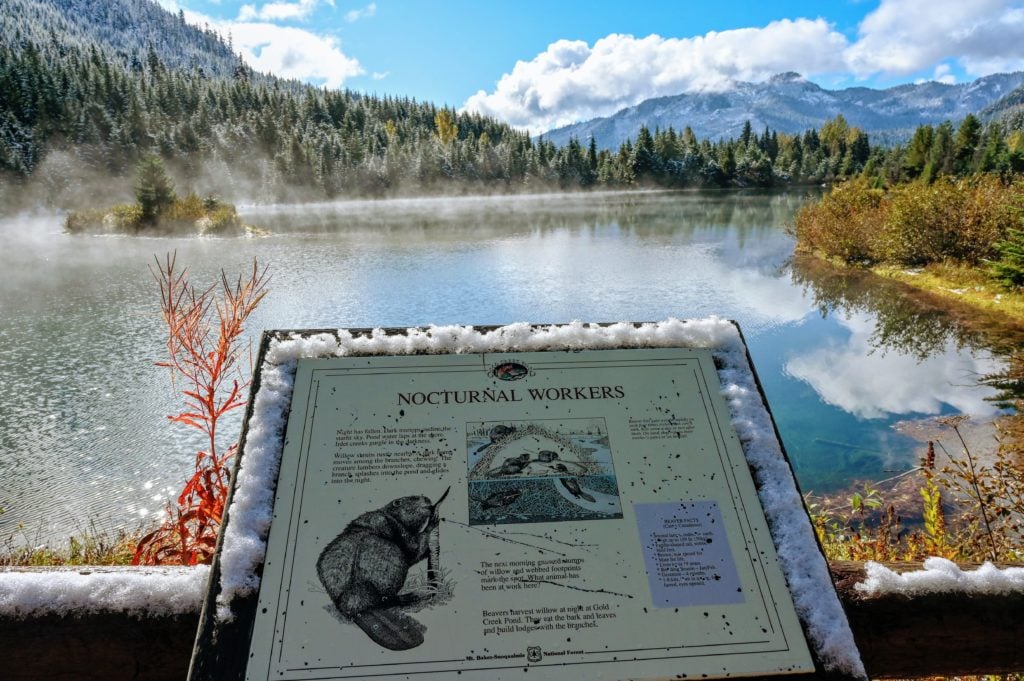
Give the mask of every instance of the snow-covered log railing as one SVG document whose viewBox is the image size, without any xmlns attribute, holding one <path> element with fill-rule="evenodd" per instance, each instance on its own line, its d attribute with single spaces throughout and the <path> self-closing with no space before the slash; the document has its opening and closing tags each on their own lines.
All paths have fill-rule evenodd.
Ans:
<svg viewBox="0 0 1024 681">
<path fill-rule="evenodd" d="M 939 675 L 988 674 L 1024 671 L 1024 566 L 967 565 L 933 558 L 921 563 L 868 563 L 832 561 L 829 565 L 867 672 L 873 677 L 909 677 Z"/>
<path fill-rule="evenodd" d="M 30 679 L 107 680 L 125 679 L 180 680 L 186 676 L 197 625 L 200 601 L 194 589 L 205 580 L 205 569 L 176 569 L 78 568 L 59 571 L 23 568 L 0 570 L 0 654 L 4 680 L 23 681 Z M 872 678 L 941 675 L 1024 671 L 1024 566 L 998 570 L 990 566 L 979 570 L 933 559 L 924 565 L 910 563 L 882 565 L 847 562 L 831 562 L 832 571 L 865 665 Z"/>
<path fill-rule="evenodd" d="M 206 565 L 195 568 L 150 567 L 0 568 L 0 678 L 15 681 L 50 679 L 57 680 L 182 679 L 186 678 L 209 569 Z"/>
</svg>

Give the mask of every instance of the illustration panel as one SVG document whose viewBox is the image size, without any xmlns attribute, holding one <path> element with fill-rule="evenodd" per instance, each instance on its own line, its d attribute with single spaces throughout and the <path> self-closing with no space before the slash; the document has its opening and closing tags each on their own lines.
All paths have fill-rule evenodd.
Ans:
<svg viewBox="0 0 1024 681">
<path fill-rule="evenodd" d="M 450 587 L 444 583 L 440 564 L 439 506 L 448 494 L 447 489 L 435 503 L 421 495 L 396 498 L 381 508 L 365 512 L 354 519 L 321 552 L 316 562 L 316 572 L 333 605 L 326 608 L 340 622 L 356 624 L 375 643 L 390 650 L 407 650 L 423 644 L 426 627 L 405 613 L 450 599 Z M 426 561 L 426 570 L 411 573 L 411 568 Z"/>
<path fill-rule="evenodd" d="M 467 444 L 469 521 L 471 525 L 574 521 L 623 518 L 606 422 L 602 417 L 555 420 L 470 422 L 466 424 Z"/>
</svg>

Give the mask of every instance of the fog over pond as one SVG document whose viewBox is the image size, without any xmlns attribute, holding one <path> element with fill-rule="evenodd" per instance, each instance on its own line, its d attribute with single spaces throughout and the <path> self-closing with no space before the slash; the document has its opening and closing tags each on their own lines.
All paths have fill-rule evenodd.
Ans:
<svg viewBox="0 0 1024 681">
<path fill-rule="evenodd" d="M 891 429 L 897 420 L 958 411 L 987 416 L 996 412 L 976 379 L 1001 367 L 996 347 L 1009 332 L 976 333 L 940 309 L 925 309 L 894 286 L 791 258 L 793 241 L 784 228 L 803 199 L 802 194 L 629 192 L 536 197 L 447 198 L 239 208 L 246 221 L 270 232 L 266 237 L 232 239 L 65 235 L 60 215 L 0 220 L 1 309 L 0 352 L 0 537 L 29 541 L 55 539 L 94 523 L 101 528 L 130 527 L 158 513 L 187 477 L 199 440 L 186 428 L 165 421 L 179 404 L 165 371 L 154 366 L 164 349 L 156 286 L 147 268 L 154 256 L 174 251 L 198 284 L 213 282 L 221 268 L 232 274 L 248 268 L 254 256 L 271 267 L 270 293 L 248 327 L 254 340 L 261 329 L 634 320 L 718 316 L 739 321 L 804 491 L 842 488 L 854 480 L 879 479 L 914 466 L 917 444 Z M 226 437 L 237 436 L 237 418 Z"/>
</svg>

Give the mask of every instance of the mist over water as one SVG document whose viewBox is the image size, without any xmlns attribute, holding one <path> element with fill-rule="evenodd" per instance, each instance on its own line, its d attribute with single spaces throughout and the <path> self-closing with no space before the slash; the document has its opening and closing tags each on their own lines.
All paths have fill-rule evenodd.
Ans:
<svg viewBox="0 0 1024 681">
<path fill-rule="evenodd" d="M 967 333 L 939 310 L 911 325 L 929 331 L 927 341 L 877 331 L 901 326 L 890 305 L 879 307 L 868 294 L 848 300 L 851 287 L 807 266 L 789 265 L 793 242 L 783 229 L 804 197 L 799 194 L 634 192 L 547 196 L 424 199 L 242 207 L 243 219 L 271 233 L 261 238 L 164 238 L 65 235 L 60 215 L 0 220 L 0 311 L 0 508 L 0 539 L 57 540 L 92 523 L 102 528 L 131 527 L 157 515 L 186 479 L 201 439 L 188 428 L 165 421 L 181 405 L 164 370 L 153 365 L 163 357 L 164 339 L 156 285 L 147 269 L 154 257 L 175 250 L 197 284 L 212 283 L 222 267 L 230 276 L 249 267 L 254 256 L 271 267 L 270 292 L 246 330 L 255 344 L 262 329 L 586 321 L 650 320 L 714 315 L 739 320 L 803 489 L 821 491 L 842 487 L 854 479 L 877 479 L 914 465 L 916 445 L 890 428 L 899 419 L 959 410 L 991 415 L 986 390 L 972 386 L 977 376 L 1002 366 L 988 339 Z M 238 418 L 227 429 L 225 444 L 238 436 Z"/>
</svg>

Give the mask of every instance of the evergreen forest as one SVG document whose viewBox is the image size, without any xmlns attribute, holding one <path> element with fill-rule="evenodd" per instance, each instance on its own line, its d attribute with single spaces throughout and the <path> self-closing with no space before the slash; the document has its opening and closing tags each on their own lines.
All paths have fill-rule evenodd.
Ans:
<svg viewBox="0 0 1024 681">
<path fill-rule="evenodd" d="M 133 171 L 143 157 L 157 155 L 184 191 L 236 200 L 290 201 L 426 193 L 478 193 L 636 187 L 766 187 L 797 183 L 826 183 L 859 175 L 881 184 L 992 171 L 1004 176 L 1024 170 L 1024 126 L 1021 114 L 986 123 L 972 115 L 960 122 L 920 127 L 906 146 L 872 147 L 866 134 L 839 116 L 798 136 L 752 128 L 748 122 L 731 140 L 698 139 L 690 129 L 639 130 L 635 138 L 612 150 L 598 149 L 592 141 L 572 140 L 562 148 L 493 119 L 409 99 L 331 90 L 253 72 L 213 30 L 196 28 L 148 3 L 113 2 L 141 15 L 121 18 L 143 28 L 125 32 L 135 37 L 116 46 L 99 40 L 88 30 L 112 19 L 91 16 L 105 4 L 78 0 L 51 0 L 54 5 L 82 5 L 88 19 L 74 27 L 44 3 L 13 0 L 29 18 L 15 22 L 10 11 L 0 14 L 0 198 L 7 210 L 44 205 L 86 207 L 100 191 L 114 201 L 130 197 Z"/>
</svg>

